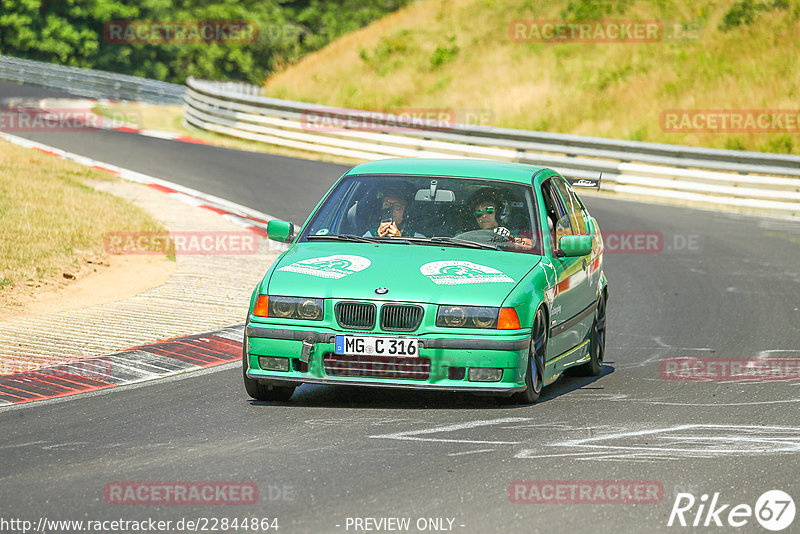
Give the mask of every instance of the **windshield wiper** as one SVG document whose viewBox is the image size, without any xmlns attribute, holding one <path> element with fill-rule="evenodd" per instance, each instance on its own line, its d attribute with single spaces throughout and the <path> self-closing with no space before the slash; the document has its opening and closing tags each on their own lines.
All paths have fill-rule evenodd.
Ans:
<svg viewBox="0 0 800 534">
<path fill-rule="evenodd" d="M 400 237 L 386 236 L 384 237 L 380 237 L 374 238 L 377 242 L 384 243 L 405 244 L 409 245 L 412 244 L 411 238 L 405 237 Z"/>
<path fill-rule="evenodd" d="M 496 244 L 473 242 L 475 241 L 466 240 L 453 237 L 447 237 L 441 236 L 439 237 L 435 237 L 427 238 L 428 241 L 436 243 L 443 243 L 470 248 L 474 248 L 498 250 L 503 250 Z"/>
<path fill-rule="evenodd" d="M 443 237 L 445 236 L 427 238 L 419 237 L 368 237 L 349 234 L 331 234 L 319 235 L 313 234 L 306 237 L 310 240 L 334 240 L 358 242 L 381 243 L 410 244 L 418 243 L 435 245 L 444 244 L 469 248 L 502 250 L 498 245 L 486 243 L 482 243 L 451 237 Z"/>
<path fill-rule="evenodd" d="M 365 242 L 374 243 L 379 242 L 377 238 L 372 237 L 368 237 L 358 236 L 350 234 L 327 234 L 321 235 L 314 234 L 306 236 L 308 240 L 338 240 L 358 242 Z"/>
</svg>

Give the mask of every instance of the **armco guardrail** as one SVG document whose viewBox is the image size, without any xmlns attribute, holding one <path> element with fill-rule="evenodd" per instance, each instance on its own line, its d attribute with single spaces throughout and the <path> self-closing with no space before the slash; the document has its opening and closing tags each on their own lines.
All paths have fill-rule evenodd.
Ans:
<svg viewBox="0 0 800 534">
<path fill-rule="evenodd" d="M 132 76 L 88 69 L 63 66 L 0 55 L 0 79 L 64 90 L 78 96 L 94 98 L 148 102 L 163 104 L 183 104 L 185 86 Z"/>
<path fill-rule="evenodd" d="M 603 172 L 602 188 L 625 193 L 774 211 L 778 213 L 800 215 L 800 156 L 699 148 L 500 128 L 452 124 L 446 128 L 404 127 L 400 133 L 396 125 L 409 122 L 394 116 L 370 117 L 370 131 L 332 127 L 323 132 L 313 126 L 313 117 L 357 121 L 369 112 L 334 108 L 264 97 L 258 87 L 236 83 L 203 81 L 189 78 L 185 99 L 185 121 L 192 126 L 236 137 L 304 150 L 368 160 L 392 157 L 473 157 L 522 162 L 551 167 L 568 176 L 578 178 L 595 178 Z"/>
</svg>

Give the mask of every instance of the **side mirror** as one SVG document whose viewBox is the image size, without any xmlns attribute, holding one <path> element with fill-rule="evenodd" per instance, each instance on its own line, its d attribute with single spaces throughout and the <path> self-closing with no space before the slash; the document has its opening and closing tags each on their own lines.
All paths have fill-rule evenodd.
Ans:
<svg viewBox="0 0 800 534">
<path fill-rule="evenodd" d="M 270 220 L 267 225 L 267 235 L 270 240 L 286 243 L 291 241 L 294 237 L 294 227 L 291 222 L 275 220 Z"/>
<path fill-rule="evenodd" d="M 588 235 L 575 235 L 571 236 L 564 236 L 559 240 L 559 244 L 561 255 L 568 257 L 575 257 L 584 256 L 590 254 L 592 250 L 592 236 Z"/>
</svg>

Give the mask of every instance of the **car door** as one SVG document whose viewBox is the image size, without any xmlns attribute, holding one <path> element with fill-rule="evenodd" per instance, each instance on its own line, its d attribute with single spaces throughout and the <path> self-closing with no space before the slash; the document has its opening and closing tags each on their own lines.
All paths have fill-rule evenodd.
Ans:
<svg viewBox="0 0 800 534">
<path fill-rule="evenodd" d="M 566 200 L 560 191 L 566 184 L 560 176 L 553 176 L 542 182 L 542 193 L 549 231 L 545 233 L 545 240 L 549 242 L 549 253 L 544 257 L 549 261 L 554 277 L 553 284 L 548 293 L 552 297 L 550 322 L 551 332 L 548 348 L 548 361 L 554 362 L 556 372 L 584 355 L 586 347 L 582 345 L 585 341 L 591 324 L 591 307 L 594 301 L 587 275 L 587 264 L 589 257 L 564 257 L 559 255 L 558 241 L 563 237 L 569 235 L 580 235 L 581 230 L 585 232 L 585 224 L 579 206 L 574 205 L 567 193 Z M 575 215 L 581 214 L 580 221 Z"/>
<path fill-rule="evenodd" d="M 581 315 L 580 320 L 575 323 L 576 337 L 581 340 L 586 339 L 591 328 L 594 316 L 592 312 L 596 297 L 590 275 L 591 269 L 592 253 L 580 257 L 582 272 L 572 278 L 571 282 L 579 293 L 579 297 L 583 305 L 579 311 Z M 584 209 L 566 180 L 558 176 L 553 178 L 555 184 L 565 204 L 575 235 L 590 235 L 584 216 Z"/>
</svg>

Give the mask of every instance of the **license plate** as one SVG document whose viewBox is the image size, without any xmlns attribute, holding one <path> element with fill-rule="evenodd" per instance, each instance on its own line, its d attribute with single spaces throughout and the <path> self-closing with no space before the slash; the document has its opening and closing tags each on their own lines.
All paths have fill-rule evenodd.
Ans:
<svg viewBox="0 0 800 534">
<path fill-rule="evenodd" d="M 335 335 L 335 354 L 344 355 L 400 356 L 405 357 L 418 357 L 418 340 L 413 338 L 402 338 L 346 335 Z"/>
</svg>

